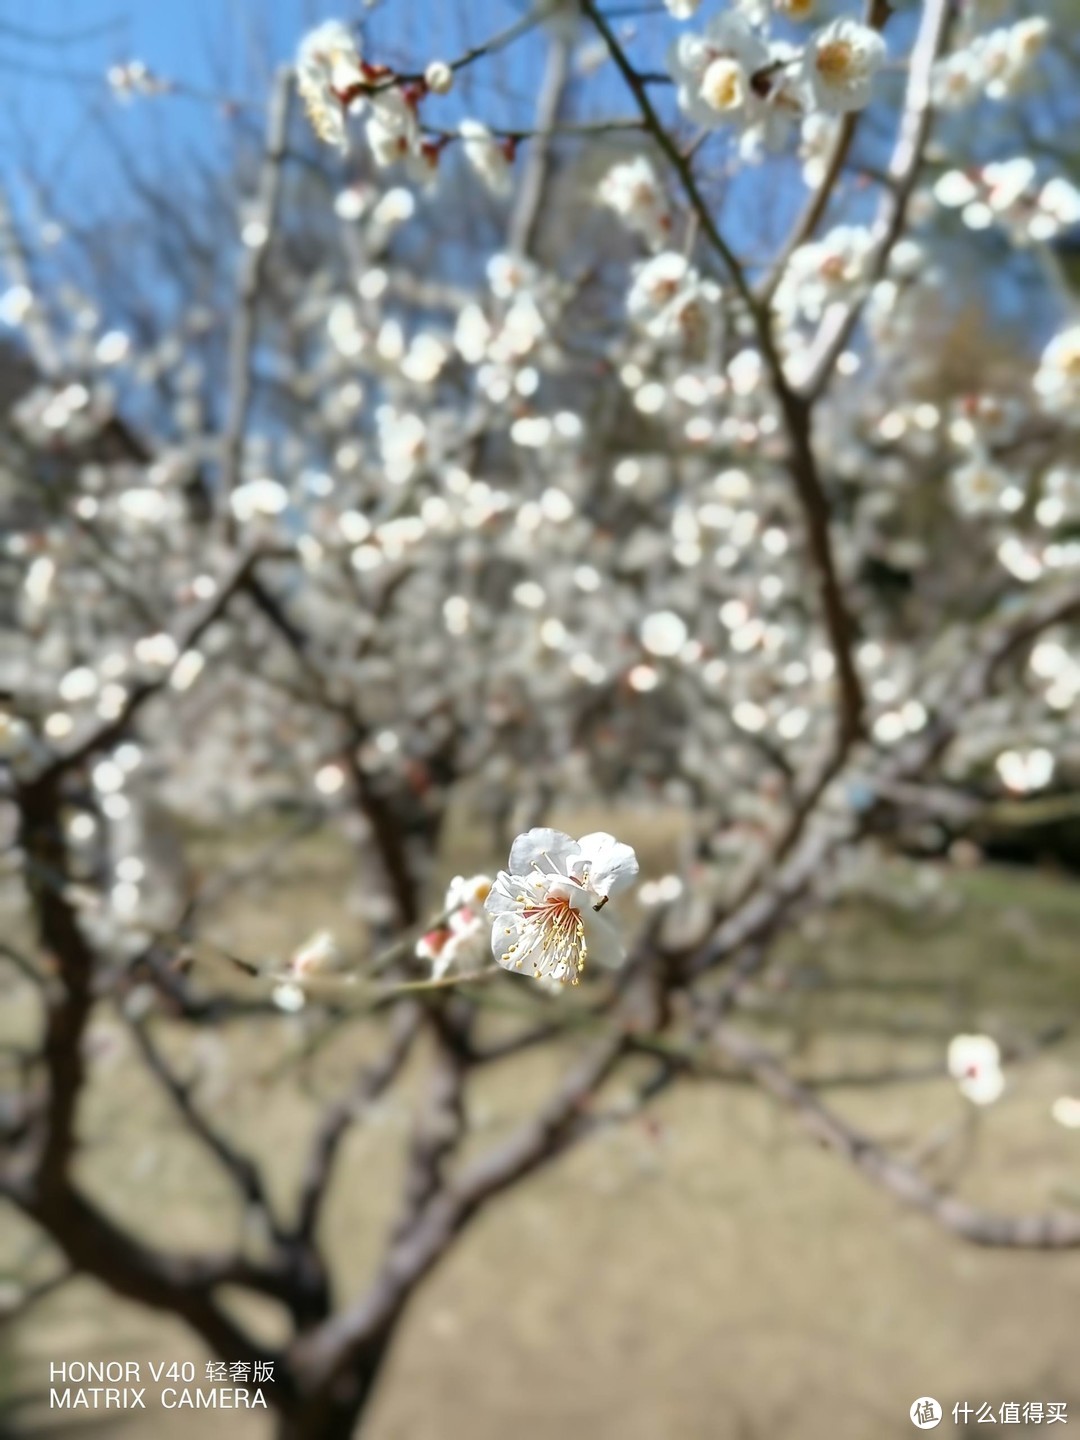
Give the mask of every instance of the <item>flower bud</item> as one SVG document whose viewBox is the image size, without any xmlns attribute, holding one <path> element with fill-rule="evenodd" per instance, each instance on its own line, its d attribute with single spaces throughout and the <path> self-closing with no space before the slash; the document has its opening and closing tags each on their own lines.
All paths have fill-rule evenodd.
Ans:
<svg viewBox="0 0 1080 1440">
<path fill-rule="evenodd" d="M 449 93 L 453 86 L 454 78 L 452 69 L 445 61 L 435 60 L 430 63 L 425 72 L 425 82 L 429 90 L 434 94 L 443 95 Z"/>
</svg>

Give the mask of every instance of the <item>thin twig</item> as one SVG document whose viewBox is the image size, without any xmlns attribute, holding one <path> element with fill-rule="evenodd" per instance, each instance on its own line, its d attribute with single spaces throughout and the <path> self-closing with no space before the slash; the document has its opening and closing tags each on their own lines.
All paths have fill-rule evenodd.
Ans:
<svg viewBox="0 0 1080 1440">
<path fill-rule="evenodd" d="M 221 448 L 221 491 L 223 504 L 228 506 L 241 474 L 243 449 L 253 392 L 253 355 L 257 330 L 259 302 L 265 280 L 267 260 L 277 225 L 292 94 L 292 67 L 282 67 L 276 75 L 268 113 L 264 154 L 259 177 L 255 209 L 251 222 L 261 228 L 255 243 L 246 246 L 239 282 L 238 306 L 229 347 L 228 372 L 229 411 Z"/>
</svg>

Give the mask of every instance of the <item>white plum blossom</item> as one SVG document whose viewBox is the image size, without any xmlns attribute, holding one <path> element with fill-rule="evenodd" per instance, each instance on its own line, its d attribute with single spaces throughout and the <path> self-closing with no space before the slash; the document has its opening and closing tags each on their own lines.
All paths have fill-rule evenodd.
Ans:
<svg viewBox="0 0 1080 1440">
<path fill-rule="evenodd" d="M 1044 184 L 1035 202 L 1037 214 L 1028 224 L 1030 238 L 1037 241 L 1044 241 L 1052 238 L 1060 232 L 1080 224 L 1080 190 L 1064 177 L 1054 176 Z"/>
<path fill-rule="evenodd" d="M 489 925 L 482 911 L 469 907 L 462 907 L 455 911 L 448 920 L 447 932 L 438 953 L 432 960 L 432 979 L 438 980 L 451 973 L 465 973 L 478 967 L 488 953 L 489 943 Z"/>
<path fill-rule="evenodd" d="M 684 620 L 673 611 L 658 611 L 645 616 L 639 628 L 640 637 L 643 647 L 652 654 L 659 657 L 671 657 L 677 655 L 682 649 L 688 638 L 688 630 Z"/>
<path fill-rule="evenodd" d="M 289 962 L 290 971 L 297 976 L 306 977 L 329 973 L 341 968 L 343 956 L 335 936 L 331 931 L 324 929 L 314 933 L 295 950 Z"/>
<path fill-rule="evenodd" d="M 965 48 L 937 62 L 931 75 L 931 99 L 939 109 L 950 110 L 964 109 L 975 102 L 983 92 L 983 80 L 977 57 L 971 50 Z"/>
<path fill-rule="evenodd" d="M 635 266 L 631 285 L 627 298 L 627 313 L 631 322 L 652 338 L 661 341 L 695 341 L 707 333 L 711 321 L 717 314 L 721 289 L 713 282 L 703 280 L 694 266 L 681 254 L 669 250 Z"/>
<path fill-rule="evenodd" d="M 449 912 L 465 907 L 482 907 L 490 891 L 492 882 L 490 875 L 480 873 L 469 877 L 457 876 L 452 879 L 448 887 L 443 908 Z"/>
<path fill-rule="evenodd" d="M 1005 100 L 1011 98 L 1025 82 L 1032 66 L 1045 49 L 1050 33 L 1050 23 L 1044 16 L 1032 16 L 1013 25 L 994 31 L 977 41 L 974 48 L 986 88 L 986 95 L 993 100 Z"/>
<path fill-rule="evenodd" d="M 1044 16 L 1034 16 L 975 37 L 968 44 L 937 62 L 932 75 L 932 97 L 935 104 L 944 109 L 962 109 L 984 98 L 999 102 L 1009 99 L 1023 87 L 1034 64 L 1045 48 L 1050 34 L 1050 24 Z"/>
<path fill-rule="evenodd" d="M 343 150 L 347 148 L 346 115 L 365 79 L 356 42 L 351 32 L 341 21 L 327 21 L 305 35 L 298 50 L 296 65 L 297 87 L 314 130 L 320 139 Z"/>
<path fill-rule="evenodd" d="M 492 193 L 505 196 L 510 190 L 512 173 L 511 156 L 508 147 L 494 136 L 488 127 L 475 118 L 466 118 L 460 122 L 458 129 L 467 162 Z"/>
<path fill-rule="evenodd" d="M 431 964 L 431 979 L 438 982 L 451 974 L 462 974 L 476 969 L 487 955 L 490 943 L 490 926 L 484 912 L 484 903 L 491 890 L 491 878 L 484 873 L 469 877 L 457 876 L 451 881 L 446 893 L 444 905 L 445 920 L 421 936 L 415 947 L 415 955 Z"/>
<path fill-rule="evenodd" d="M 671 213 L 663 187 L 652 163 L 646 156 L 640 155 L 631 160 L 616 164 L 604 176 L 598 189 L 598 201 L 614 211 L 630 229 L 641 235 L 652 248 L 660 248 L 671 229 Z"/>
<path fill-rule="evenodd" d="M 1080 1129 L 1080 1098 L 1069 1095 L 1061 1095 L 1054 1100 L 1051 1107 L 1051 1115 L 1055 1122 L 1067 1129 Z"/>
<path fill-rule="evenodd" d="M 303 987 L 291 982 L 276 984 L 271 991 L 271 1000 L 276 1008 L 287 1014 L 297 1014 L 305 1008 L 307 998 Z"/>
<path fill-rule="evenodd" d="M 1080 424 L 1080 324 L 1074 324 L 1054 337 L 1045 348 L 1033 381 L 1034 389 L 1045 412 L 1061 416 L 1067 423 Z"/>
<path fill-rule="evenodd" d="M 685 21 L 691 19 L 697 12 L 700 7 L 701 0 L 664 0 L 667 10 L 676 21 Z"/>
<path fill-rule="evenodd" d="M 864 108 L 871 99 L 874 79 L 886 57 L 885 43 L 877 31 L 850 18 L 840 18 L 815 34 L 807 45 L 804 55 L 803 76 L 813 101 L 820 109 L 829 113 L 844 113 Z"/>
<path fill-rule="evenodd" d="M 793 125 L 803 119 L 805 107 L 805 96 L 800 77 L 800 50 L 782 40 L 770 43 L 768 66 L 757 76 L 755 92 L 745 112 L 745 123 L 739 142 L 740 159 L 749 163 L 759 163 L 767 153 L 778 151 L 787 143 Z"/>
<path fill-rule="evenodd" d="M 1005 1082 L 1002 1070 L 1000 1048 L 991 1037 L 979 1034 L 958 1034 L 948 1043 L 947 1064 L 950 1075 L 955 1079 L 962 1094 L 973 1103 L 982 1106 L 994 1103 L 1003 1093 Z"/>
<path fill-rule="evenodd" d="M 492 919 L 491 948 L 497 962 L 504 968 L 561 983 L 577 984 L 588 961 L 613 969 L 621 963 L 625 952 L 618 931 L 601 912 L 609 899 L 630 885 L 638 874 L 638 861 L 632 848 L 605 832 L 593 832 L 576 840 L 557 830 L 539 827 L 517 837 L 510 851 L 509 871 L 500 871 L 484 904 Z"/>
<path fill-rule="evenodd" d="M 488 949 L 488 927 L 484 919 L 478 919 L 472 912 L 463 910 L 451 915 L 446 922 L 424 933 L 417 941 L 414 948 L 415 955 L 430 966 L 430 979 L 435 982 L 442 981 L 452 974 L 464 974 L 475 968 L 477 960 L 482 960 Z"/>
<path fill-rule="evenodd" d="M 273 517 L 279 515 L 287 508 L 289 500 L 288 492 L 279 482 L 268 477 L 261 477 L 245 482 L 235 490 L 230 498 L 230 504 L 236 518 L 242 522 L 250 522 L 262 517 Z"/>
<path fill-rule="evenodd" d="M 993 220 L 1002 225 L 1016 245 L 1047 242 L 1080 222 L 1080 192 L 1065 177 L 1055 176 L 1040 185 L 1035 163 L 1029 156 L 1019 156 L 1008 160 L 993 162 L 974 172 L 952 170 L 944 172 L 933 187 L 934 198 L 945 208 L 958 209 L 965 224 L 976 230 L 986 229 Z"/>
<path fill-rule="evenodd" d="M 154 74 L 144 62 L 138 59 L 133 59 L 109 67 L 106 77 L 108 85 L 118 100 L 126 103 L 136 96 L 151 96 L 167 92 L 171 87 L 170 82 Z"/>
<path fill-rule="evenodd" d="M 750 77 L 738 60 L 731 56 L 721 56 L 710 63 L 702 77 L 699 93 L 706 106 L 719 114 L 736 113 L 744 108 L 750 95 Z"/>
<path fill-rule="evenodd" d="M 453 87 L 454 79 L 454 73 L 450 65 L 441 60 L 436 60 L 429 63 L 425 70 L 424 79 L 428 90 L 437 95 L 447 95 Z"/>
<path fill-rule="evenodd" d="M 1056 767 L 1055 756 L 1046 747 L 1037 747 L 1026 751 L 1006 750 L 996 758 L 995 768 L 1004 786 L 1014 794 L 1027 795 L 1046 788 L 1052 781 Z"/>
<path fill-rule="evenodd" d="M 1064 523 L 1074 523 L 1080 516 L 1080 467 L 1059 464 L 1052 467 L 1043 477 L 1041 489 L 1043 494 L 1036 511 L 1038 522 L 1049 528 Z"/>
<path fill-rule="evenodd" d="M 872 232 L 865 226 L 839 225 L 818 240 L 802 245 L 790 259 L 775 298 L 777 310 L 814 321 L 819 320 L 826 306 L 835 301 L 848 298 L 864 287 L 876 251 Z"/>
<path fill-rule="evenodd" d="M 685 256 L 675 251 L 664 251 L 659 255 L 634 267 L 632 283 L 627 299 L 628 314 L 633 320 L 646 319 L 666 308 L 685 287 L 696 279 L 697 272 Z"/>
<path fill-rule="evenodd" d="M 687 33 L 679 36 L 672 46 L 668 59 L 668 69 L 676 85 L 679 107 L 695 122 L 709 129 L 736 118 L 746 118 L 744 112 L 761 103 L 753 93 L 752 77 L 770 64 L 769 48 L 740 14 L 729 12 L 713 17 L 702 34 Z"/>
<path fill-rule="evenodd" d="M 380 407 L 376 415 L 379 448 L 388 481 L 393 484 L 407 484 L 427 460 L 429 453 L 429 434 L 423 418 L 414 412 L 403 413 L 389 405 Z"/>
<path fill-rule="evenodd" d="M 761 30 L 769 25 L 770 15 L 770 0 L 734 0 L 733 10 L 752 27 Z"/>
<path fill-rule="evenodd" d="M 1013 478 L 1007 470 L 984 455 L 975 455 L 951 473 L 950 479 L 954 500 L 962 513 L 973 516 L 1000 514 L 1006 506 L 1009 493 L 1016 490 Z"/>
<path fill-rule="evenodd" d="M 991 163 L 983 168 L 980 178 L 986 189 L 986 202 L 995 213 L 1004 214 L 1011 210 L 1030 189 L 1035 179 L 1036 168 L 1033 160 L 1027 156 L 1019 156 L 1009 160 Z"/>
<path fill-rule="evenodd" d="M 421 155 L 421 134 L 415 106 L 400 88 L 393 87 L 378 91 L 371 98 L 368 116 L 365 125 L 365 136 L 376 164 L 382 168 Z"/>
<path fill-rule="evenodd" d="M 498 252 L 489 258 L 486 267 L 486 276 L 493 295 L 502 300 L 508 300 L 537 289 L 540 283 L 540 273 L 538 267 L 526 257 L 505 252 Z"/>
</svg>

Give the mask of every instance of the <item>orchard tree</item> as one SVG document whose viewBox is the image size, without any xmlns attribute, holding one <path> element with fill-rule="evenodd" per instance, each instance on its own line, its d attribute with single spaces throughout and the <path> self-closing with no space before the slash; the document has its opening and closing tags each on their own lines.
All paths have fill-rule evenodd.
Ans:
<svg viewBox="0 0 1080 1440">
<path fill-rule="evenodd" d="M 33 989 L 39 1021 L 33 1049 L 14 1060 L 0 1190 L 53 1245 L 61 1267 L 182 1320 L 225 1362 L 273 1361 L 279 1435 L 317 1440 L 354 1434 L 411 1299 L 472 1220 L 499 1196 L 688 1075 L 757 1081 L 853 1167 L 968 1242 L 1061 1249 L 1080 1245 L 1080 1220 L 1066 1213 L 996 1216 L 960 1200 L 831 1109 L 737 1019 L 784 934 L 855 887 L 876 884 L 892 850 L 947 846 L 1004 793 L 1025 804 L 1076 775 L 1080 686 L 1080 328 L 1050 283 L 1080 196 L 1030 135 L 1072 103 L 1049 21 L 973 0 L 824 7 L 798 0 L 669 0 L 631 17 L 601 0 L 546 4 L 453 58 L 416 52 L 405 65 L 342 22 L 318 26 L 271 88 L 258 166 L 236 160 L 242 199 L 201 233 L 180 175 L 150 194 L 170 287 L 139 293 L 117 249 L 50 218 L 56 244 L 42 250 L 23 204 L 3 213 L 5 372 L 0 743 L 5 882 L 33 916 L 34 945 L 0 944 L 14 986 Z M 80 1104 L 92 1063 L 87 1029 L 102 1010 L 116 1014 L 183 1125 L 233 1181 L 247 1241 L 196 1254 L 158 1247 L 120 1221 L 81 1175 Z M 299 1011 L 315 1020 L 380 1017 L 385 1047 L 317 1124 L 297 1191 L 286 1205 L 162 1033 L 215 1027 L 226 1038 Z M 356 850 L 356 936 L 318 932 L 289 957 L 232 953 L 226 985 L 203 920 L 235 875 L 199 876 L 187 848 L 194 824 L 243 829 L 268 811 L 298 826 L 338 828 Z M 365 1289 L 348 1295 L 333 1275 L 320 1225 L 343 1139 L 414 1062 L 425 1069 L 396 1216 Z M 992 255 L 995 293 L 1039 278 L 1048 331 L 970 353 L 955 344 L 965 302 L 958 255 Z M 470 1097 L 480 1076 L 538 1046 L 559 1046 L 559 1085 L 489 1147 L 470 1135 Z M 462 112 L 460 86 L 515 45 L 540 51 L 534 112 L 514 119 Z M 689 840 L 681 873 L 645 878 L 618 828 L 627 808 L 681 810 Z M 507 860 L 499 873 L 462 876 L 436 894 L 450 805 L 464 798 Z M 992 1104 L 1006 1081 L 994 1037 L 959 1035 L 943 1058 L 970 1104 Z M 107 77 L 118 100 L 163 108 L 183 87 L 133 61 Z M 237 1289 L 272 1300 L 288 1318 L 288 1338 L 270 1350 L 231 1303 Z M 611 814 L 608 830 L 574 838 L 546 824 L 557 806 Z"/>
</svg>

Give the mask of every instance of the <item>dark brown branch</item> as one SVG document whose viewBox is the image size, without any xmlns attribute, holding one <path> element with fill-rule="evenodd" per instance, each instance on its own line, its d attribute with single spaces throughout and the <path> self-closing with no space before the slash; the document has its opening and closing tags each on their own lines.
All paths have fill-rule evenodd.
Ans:
<svg viewBox="0 0 1080 1440">
<path fill-rule="evenodd" d="M 271 1358 L 260 1344 L 229 1317 L 212 1296 L 217 1285 L 236 1284 L 279 1298 L 283 1287 L 279 1276 L 231 1256 L 212 1257 L 172 1255 L 152 1249 L 127 1235 L 87 1199 L 66 1184 L 46 1194 L 20 1187 L 8 1192 L 18 1206 L 51 1237 L 73 1268 L 104 1283 L 115 1293 L 186 1320 L 221 1358 L 251 1362 L 254 1358 Z"/>
<path fill-rule="evenodd" d="M 0 957 L 5 959 L 28 981 L 36 987 L 41 988 L 46 984 L 46 978 L 31 958 L 24 954 L 17 948 L 6 941 L 0 941 Z"/>
<path fill-rule="evenodd" d="M 790 444 L 789 467 L 803 516 L 811 558 L 819 589 L 825 624 L 837 668 L 839 691 L 839 718 L 837 751 L 842 755 L 860 731 L 864 703 L 861 682 L 853 660 L 854 626 L 848 611 L 833 552 L 829 528 L 829 503 L 820 477 L 812 440 L 811 409 L 789 384 L 772 330 L 768 306 L 759 303 L 735 254 L 724 239 L 696 180 L 691 158 L 681 152 L 664 125 L 650 99 L 647 88 L 594 0 L 582 0 L 583 10 L 603 38 L 623 78 L 636 99 L 646 127 L 672 165 L 709 244 L 718 255 L 750 315 Z"/>
<path fill-rule="evenodd" d="M 245 1201 L 258 1207 L 265 1215 L 273 1233 L 281 1234 L 261 1174 L 255 1162 L 217 1130 L 199 1108 L 194 1099 L 191 1086 L 175 1074 L 165 1056 L 151 1036 L 149 1025 L 145 1020 L 130 1020 L 129 1026 L 144 1061 L 174 1103 L 189 1130 L 229 1174 Z"/>
<path fill-rule="evenodd" d="M 93 1004 L 94 956 L 82 933 L 76 913 L 63 888 L 67 875 L 67 856 L 63 837 L 58 775 L 51 773 L 17 791 L 21 843 L 27 860 L 26 879 L 42 947 L 56 969 L 47 997 L 43 1056 L 48 1086 L 39 1154 L 35 1158 L 36 1184 L 47 1192 L 60 1185 L 67 1170 L 75 1140 L 75 1113 L 84 1077 L 83 1037 Z"/>
<path fill-rule="evenodd" d="M 296 1347 L 294 1361 L 314 1380 L 325 1382 L 345 1369 L 395 1323 L 414 1289 L 444 1255 L 455 1237 L 489 1200 L 564 1151 L 583 1133 L 587 1105 L 624 1055 L 624 1042 L 619 1036 L 602 1042 L 585 1058 L 539 1115 L 519 1128 L 508 1140 L 481 1155 L 435 1195 L 409 1231 L 395 1239 L 371 1288 L 357 1303 L 326 1322 Z"/>
<path fill-rule="evenodd" d="M 1080 1216 L 1053 1212 L 1011 1217 L 988 1213 L 971 1204 L 940 1192 L 913 1166 L 893 1156 L 859 1130 L 835 1114 L 810 1089 L 794 1080 L 766 1049 L 724 1024 L 712 1028 L 711 1043 L 728 1059 L 752 1075 L 762 1088 L 793 1109 L 808 1132 L 850 1161 L 865 1176 L 904 1203 L 920 1210 L 949 1230 L 974 1244 L 998 1247 L 1052 1249 L 1080 1247 Z"/>
<path fill-rule="evenodd" d="M 677 173 L 683 188 L 699 218 L 703 231 L 720 258 L 736 289 L 752 313 L 756 312 L 755 300 L 738 259 L 724 239 L 698 186 L 691 160 L 682 153 L 661 119 L 649 95 L 646 82 L 630 61 L 612 28 L 594 0 L 581 0 L 582 9 L 604 41 L 615 64 L 638 105 L 646 128 Z"/>
<path fill-rule="evenodd" d="M 811 408 L 788 384 L 781 362 L 772 349 L 771 335 L 766 355 L 791 448 L 789 467 L 804 521 L 808 547 L 818 587 L 824 621 L 837 670 L 838 692 L 838 728 L 835 763 L 839 766 L 848 748 L 861 734 L 865 702 L 861 680 L 854 661 L 855 627 L 845 598 L 832 546 L 829 502 L 822 483 L 813 446 Z M 766 317 L 762 323 L 767 332 L 769 323 Z"/>
<path fill-rule="evenodd" d="M 420 1013 L 412 1004 L 398 1006 L 391 1025 L 391 1042 L 379 1062 L 363 1069 L 350 1094 L 325 1114 L 311 1149 L 302 1180 L 295 1231 L 297 1239 L 306 1243 L 313 1243 L 340 1147 L 349 1129 L 399 1075 L 409 1054 L 419 1028 Z"/>
<path fill-rule="evenodd" d="M 441 1005 L 430 1008 L 428 1019 L 434 1050 L 431 1060 L 427 1089 L 416 1120 L 407 1158 L 403 1201 L 396 1223 L 396 1236 L 406 1236 L 426 1207 L 443 1186 L 448 1162 L 456 1152 L 465 1132 L 465 1089 L 468 1064 L 466 1046 L 446 1007 Z"/>
<path fill-rule="evenodd" d="M 53 768 L 37 779 L 17 787 L 21 842 L 27 857 L 27 885 L 43 948 L 56 967 L 48 987 L 42 1055 L 49 1089 L 28 1139 L 0 1178 L 0 1189 L 52 1237 L 72 1266 L 105 1282 L 113 1291 L 183 1317 L 225 1358 L 250 1359 L 259 1348 L 219 1309 L 211 1294 L 213 1286 L 234 1282 L 283 1299 L 288 1292 L 287 1277 L 272 1267 L 253 1266 L 238 1256 L 210 1257 L 169 1256 L 128 1236 L 73 1186 L 69 1173 L 75 1148 L 78 1104 L 85 1080 L 84 1037 L 94 1001 L 95 957 L 64 888 L 68 871 L 61 812 L 61 772 Z"/>
<path fill-rule="evenodd" d="M 344 724 L 348 737 L 343 760 L 359 806 L 371 828 L 375 844 L 394 903 L 399 925 L 409 928 L 419 919 L 419 899 L 401 828 L 391 806 L 360 762 L 357 751 L 367 735 L 366 727 L 353 704 L 333 698 L 325 677 L 312 657 L 310 639 L 304 631 L 292 621 L 277 598 L 257 576 L 250 576 L 247 583 L 248 592 L 256 605 L 288 646 L 314 691 L 313 697 Z"/>
</svg>

